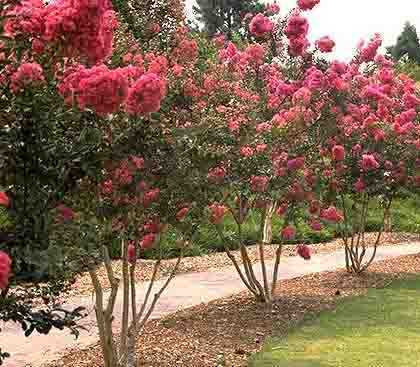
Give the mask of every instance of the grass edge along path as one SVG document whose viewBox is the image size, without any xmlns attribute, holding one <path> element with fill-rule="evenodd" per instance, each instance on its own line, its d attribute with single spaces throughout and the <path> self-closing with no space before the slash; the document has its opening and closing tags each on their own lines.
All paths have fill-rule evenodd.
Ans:
<svg viewBox="0 0 420 367">
<path fill-rule="evenodd" d="M 254 356 L 250 362 L 249 367 L 392 367 L 399 366 L 410 367 L 419 366 L 420 356 L 420 276 L 410 276 L 401 280 L 396 280 L 383 289 L 370 289 L 366 295 L 346 298 L 339 301 L 335 310 L 322 312 L 316 316 L 309 317 L 285 336 L 272 338 L 268 340 L 262 352 Z"/>
</svg>

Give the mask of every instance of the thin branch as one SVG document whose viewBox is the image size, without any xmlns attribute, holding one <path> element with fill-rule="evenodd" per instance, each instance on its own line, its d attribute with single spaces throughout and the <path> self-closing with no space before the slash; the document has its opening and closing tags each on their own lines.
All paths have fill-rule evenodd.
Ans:
<svg viewBox="0 0 420 367">
<path fill-rule="evenodd" d="M 181 250 L 180 254 L 176 263 L 170 274 L 165 282 L 158 292 L 154 295 L 154 298 L 150 307 L 148 311 L 145 315 L 143 319 L 139 324 L 139 326 L 137 332 L 142 329 L 145 324 L 148 320 L 154 309 L 159 299 L 172 280 L 175 276 L 178 270 L 180 264 L 183 257 L 183 251 Z"/>
<path fill-rule="evenodd" d="M 105 367 L 110 367 L 110 352 L 107 347 L 106 337 L 105 332 L 105 323 L 103 307 L 103 291 L 97 275 L 95 270 L 91 269 L 89 272 L 94 289 L 95 293 L 95 314 L 96 314 L 98 330 L 103 354 L 104 362 Z"/>
<path fill-rule="evenodd" d="M 129 281 L 128 260 L 127 256 L 128 248 L 128 243 L 123 238 L 121 247 L 122 249 L 122 259 L 123 265 L 122 263 L 123 285 L 123 305 L 122 324 L 120 336 L 120 355 L 126 354 L 127 342 L 128 329 L 129 307 Z"/>
<path fill-rule="evenodd" d="M 280 244 L 277 249 L 276 252 L 276 258 L 274 266 L 273 275 L 273 280 L 271 290 L 271 294 L 272 298 L 274 298 L 277 287 L 277 283 L 279 267 L 281 258 L 283 244 Z"/>
</svg>

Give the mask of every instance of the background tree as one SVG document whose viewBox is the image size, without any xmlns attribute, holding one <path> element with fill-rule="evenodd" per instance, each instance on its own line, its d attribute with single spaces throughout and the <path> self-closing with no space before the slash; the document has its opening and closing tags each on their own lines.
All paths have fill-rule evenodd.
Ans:
<svg viewBox="0 0 420 367">
<path fill-rule="evenodd" d="M 420 64 L 420 44 L 417 32 L 415 26 L 407 22 L 404 27 L 404 29 L 401 34 L 398 38 L 396 44 L 388 49 L 388 51 L 392 56 L 396 60 L 400 60 L 403 56 L 407 55 L 409 60 L 413 61 Z"/>
<path fill-rule="evenodd" d="M 230 40 L 234 33 L 241 30 L 244 25 L 243 18 L 248 13 L 253 13 L 262 12 L 265 6 L 257 0 L 197 0 L 197 5 L 192 8 L 198 21 L 204 24 L 205 31 L 210 35 L 221 33 L 227 35 Z"/>
</svg>

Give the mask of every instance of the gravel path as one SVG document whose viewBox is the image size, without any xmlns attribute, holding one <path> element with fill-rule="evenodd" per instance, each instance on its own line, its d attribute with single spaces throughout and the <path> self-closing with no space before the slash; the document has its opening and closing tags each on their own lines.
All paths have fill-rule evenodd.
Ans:
<svg viewBox="0 0 420 367">
<path fill-rule="evenodd" d="M 201 256 L 184 258 L 181 263 L 179 273 L 205 272 L 217 270 L 232 266 L 231 262 L 224 252 Z M 75 284 L 72 286 L 70 291 L 63 299 L 72 298 L 78 296 L 87 296 L 92 295 L 92 289 L 90 277 L 88 273 L 83 273 L 77 277 Z M 404 244 L 419 241 L 419 235 L 404 233 L 385 233 L 382 237 L 381 246 L 390 246 L 403 243 Z M 153 272 L 154 260 L 138 260 L 136 271 L 136 277 L 137 281 L 143 281 L 150 280 Z M 330 253 L 344 248 L 341 239 L 337 239 L 330 242 L 314 244 L 310 246 L 313 254 L 317 254 Z M 162 261 L 158 274 L 158 279 L 164 277 L 169 274 L 176 261 L 176 259 Z M 283 245 L 282 258 L 296 256 L 296 245 Z M 259 262 L 259 252 L 257 246 L 247 246 L 250 259 L 253 263 Z M 265 260 L 274 260 L 277 247 L 276 245 L 265 246 Z M 102 284 L 105 288 L 109 288 L 109 285 L 105 269 L 102 268 L 98 270 L 98 276 Z M 121 274 L 121 261 L 115 260 L 112 265 L 115 275 Z M 368 245 L 374 243 L 376 239 L 376 233 L 368 233 L 366 236 L 366 241 Z M 231 251 L 240 263 L 241 263 L 239 251 Z"/>
<path fill-rule="evenodd" d="M 73 298 L 66 303 L 68 307 L 83 305 L 90 311 L 89 316 L 82 323 L 87 330 L 81 332 L 80 338 L 76 340 L 66 332 L 53 332 L 48 335 L 34 335 L 27 339 L 24 339 L 20 330 L 12 324 L 2 325 L 1 342 L 2 348 L 12 353 L 13 357 L 7 360 L 4 367 L 38 367 L 43 364 L 58 358 L 68 349 L 75 348 L 85 348 L 97 341 L 97 331 L 95 325 L 95 318 L 92 308 L 93 301 L 92 297 L 83 296 Z M 226 267 L 221 270 L 186 274 L 180 275 L 174 279 L 166 293 L 162 297 L 155 310 L 152 317 L 156 319 L 181 309 L 240 293 L 244 288 L 234 269 L 230 267 Z M 314 256 L 310 262 L 305 262 L 296 256 L 283 259 L 279 279 L 291 279 L 307 274 L 335 270 L 344 266 L 344 260 L 342 250 Z M 405 245 L 389 246 L 380 247 L 376 259 L 378 261 L 404 255 L 420 253 L 420 242 Z M 117 329 L 120 318 L 121 296 L 117 300 L 116 310 L 117 312 L 115 325 Z M 144 281 L 137 291 L 139 301 L 143 296 L 148 283 Z M 260 276 L 260 267 L 256 263 L 254 266 L 257 276 Z M 267 264 L 270 271 L 272 270 L 273 262 L 269 260 Z M 158 281 L 157 286 L 163 281 Z"/>
</svg>

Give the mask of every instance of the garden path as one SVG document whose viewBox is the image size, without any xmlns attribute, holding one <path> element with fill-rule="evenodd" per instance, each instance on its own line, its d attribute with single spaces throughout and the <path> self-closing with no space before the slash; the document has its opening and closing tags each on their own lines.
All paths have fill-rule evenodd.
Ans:
<svg viewBox="0 0 420 367">
<path fill-rule="evenodd" d="M 67 332 L 53 331 L 48 335 L 41 335 L 34 333 L 30 338 L 25 338 L 18 326 L 11 323 L 1 325 L 0 342 L 1 348 L 11 353 L 12 357 L 6 360 L 4 367 L 39 367 L 46 363 L 59 358 L 61 354 L 70 349 L 87 347 L 98 340 L 93 309 L 93 297 L 72 298 L 65 307 L 71 309 L 81 305 L 86 307 L 89 313 L 81 324 L 88 330 L 81 330 L 81 336 L 76 340 Z M 244 288 L 233 266 L 208 272 L 183 274 L 176 277 L 162 296 L 151 318 L 159 318 L 178 310 L 232 295 L 242 292 Z M 343 250 L 326 254 L 318 254 L 312 257 L 311 261 L 307 262 L 299 257 L 290 257 L 282 259 L 280 270 L 279 279 L 290 279 L 312 273 L 335 270 L 344 267 L 344 259 Z M 411 243 L 413 244 L 381 247 L 376 257 L 376 261 L 406 255 L 416 254 L 420 252 L 420 243 Z M 121 317 L 122 300 L 121 291 L 116 304 L 117 312 L 115 326 L 116 328 Z M 138 288 L 137 292 L 139 303 L 145 293 L 148 282 L 144 282 Z M 255 264 L 254 268 L 257 276 L 261 277 L 261 270 L 259 264 Z M 266 264 L 271 273 L 274 263 L 270 261 Z M 156 282 L 156 287 L 162 284 L 163 280 Z"/>
</svg>

